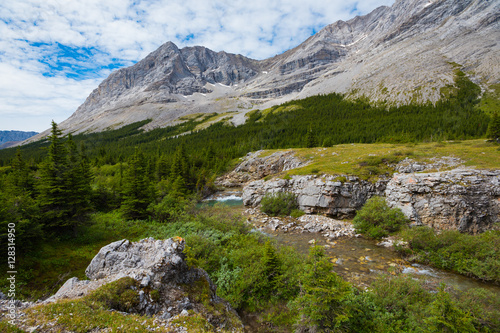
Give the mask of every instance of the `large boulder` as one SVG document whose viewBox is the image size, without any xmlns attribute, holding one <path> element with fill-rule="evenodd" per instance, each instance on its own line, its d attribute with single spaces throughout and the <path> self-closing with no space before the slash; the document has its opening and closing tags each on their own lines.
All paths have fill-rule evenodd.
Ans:
<svg viewBox="0 0 500 333">
<path fill-rule="evenodd" d="M 130 287 L 137 293 L 139 301 L 128 311 L 145 315 L 155 315 L 159 318 L 166 320 L 173 317 L 187 314 L 190 309 L 201 315 L 216 328 L 233 328 L 238 332 L 241 328 L 241 322 L 237 314 L 228 303 L 216 295 L 216 287 L 204 270 L 194 267 L 190 267 L 185 260 L 184 250 L 185 242 L 181 237 L 174 237 L 166 240 L 144 239 L 137 242 L 131 242 L 126 239 L 114 242 L 102 248 L 92 260 L 85 273 L 89 279 L 81 281 L 77 278 L 69 279 L 59 290 L 56 294 L 45 302 L 53 302 L 60 299 L 81 297 L 89 294 L 98 288 L 127 277 L 136 281 Z"/>
</svg>

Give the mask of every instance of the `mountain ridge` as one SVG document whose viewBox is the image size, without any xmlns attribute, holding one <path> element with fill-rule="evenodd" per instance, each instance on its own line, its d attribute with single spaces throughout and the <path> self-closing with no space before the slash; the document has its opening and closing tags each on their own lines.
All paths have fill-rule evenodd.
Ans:
<svg viewBox="0 0 500 333">
<path fill-rule="evenodd" d="M 222 51 L 216 52 L 201 46 L 179 48 L 172 42 L 165 43 L 133 66 L 114 71 L 89 96 L 73 115 L 59 125 L 64 131 L 77 133 L 103 131 L 146 119 L 154 120 L 143 128 L 150 129 L 175 124 L 178 118 L 191 113 L 238 111 L 232 122 L 240 124 L 246 111 L 265 108 L 291 100 L 333 92 L 343 93 L 352 98 L 364 96 L 373 101 L 399 105 L 412 102 L 423 103 L 428 101 L 435 102 L 441 98 L 441 88 L 453 84 L 455 65 L 459 64 L 474 82 L 480 84 L 483 90 L 500 80 L 500 46 L 497 41 L 500 31 L 500 2 L 484 0 L 398 0 L 391 7 L 381 6 L 366 15 L 330 24 L 296 47 L 268 59 L 256 60 Z M 45 132 L 33 139 L 42 137 Z"/>
</svg>

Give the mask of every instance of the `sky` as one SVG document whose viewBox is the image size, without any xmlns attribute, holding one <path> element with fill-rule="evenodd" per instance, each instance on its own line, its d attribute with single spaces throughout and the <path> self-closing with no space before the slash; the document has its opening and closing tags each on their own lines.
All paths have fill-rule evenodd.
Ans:
<svg viewBox="0 0 500 333">
<path fill-rule="evenodd" d="M 187 46 L 200 45 L 213 50 L 241 54 L 254 59 L 264 59 L 281 53 L 298 45 L 328 24 L 366 14 L 382 5 L 390 6 L 395 0 L 121 0 L 0 0 L 0 130 L 42 131 L 49 128 L 52 120 L 58 123 L 68 118 L 86 98 L 113 70 L 132 65 L 167 41 L 172 41 L 180 48 Z"/>
</svg>

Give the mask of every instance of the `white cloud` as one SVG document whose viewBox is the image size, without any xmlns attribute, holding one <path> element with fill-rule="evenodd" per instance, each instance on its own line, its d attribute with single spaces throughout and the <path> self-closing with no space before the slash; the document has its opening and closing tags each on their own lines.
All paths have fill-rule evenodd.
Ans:
<svg viewBox="0 0 500 333">
<path fill-rule="evenodd" d="M 172 41 L 179 46 L 202 45 L 215 50 L 241 54 L 257 59 L 263 59 L 280 53 L 301 43 L 314 32 L 339 19 L 346 20 L 357 14 L 365 14 L 381 5 L 391 5 L 395 0 L 252 0 L 219 0 L 215 1 L 197 0 L 86 0 L 71 1 L 49 0 L 3 0 L 0 6 L 0 107 L 0 129 L 42 130 L 47 128 L 52 118 L 62 120 L 68 117 L 98 83 L 108 75 L 110 64 L 129 65 L 141 59 L 165 42 Z M 26 128 L 26 117 L 37 117 L 45 121 L 38 121 L 34 127 Z M 20 118 L 16 126 L 16 115 Z"/>
</svg>

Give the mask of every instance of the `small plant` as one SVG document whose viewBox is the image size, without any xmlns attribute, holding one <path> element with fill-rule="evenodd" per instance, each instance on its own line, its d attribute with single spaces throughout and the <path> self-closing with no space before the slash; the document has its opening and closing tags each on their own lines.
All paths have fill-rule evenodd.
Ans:
<svg viewBox="0 0 500 333">
<path fill-rule="evenodd" d="M 298 208 L 297 199 L 295 194 L 288 192 L 279 192 L 277 193 L 266 193 L 261 201 L 261 210 L 265 213 L 272 216 L 285 216 L 290 215 L 293 210 Z"/>
<path fill-rule="evenodd" d="M 397 231 L 409 221 L 407 219 L 400 209 L 394 208 L 390 208 L 387 204 L 384 198 L 376 196 L 369 199 L 360 211 L 358 211 L 356 216 L 353 221 L 354 226 L 358 232 L 362 233 L 372 238 L 379 239 L 388 236 L 389 234 Z"/>
<path fill-rule="evenodd" d="M 159 290 L 154 289 L 150 291 L 150 295 L 151 299 L 155 302 L 159 302 L 160 300 L 160 294 Z"/>
<path fill-rule="evenodd" d="M 108 284 L 98 289 L 87 297 L 88 300 L 103 303 L 108 308 L 126 312 L 130 312 L 133 308 L 139 304 L 139 293 L 134 289 L 139 284 L 132 277 L 125 277 Z"/>
<path fill-rule="evenodd" d="M 290 216 L 294 218 L 298 218 L 306 214 L 305 213 L 305 212 L 299 209 L 293 209 L 290 214 Z"/>
</svg>

